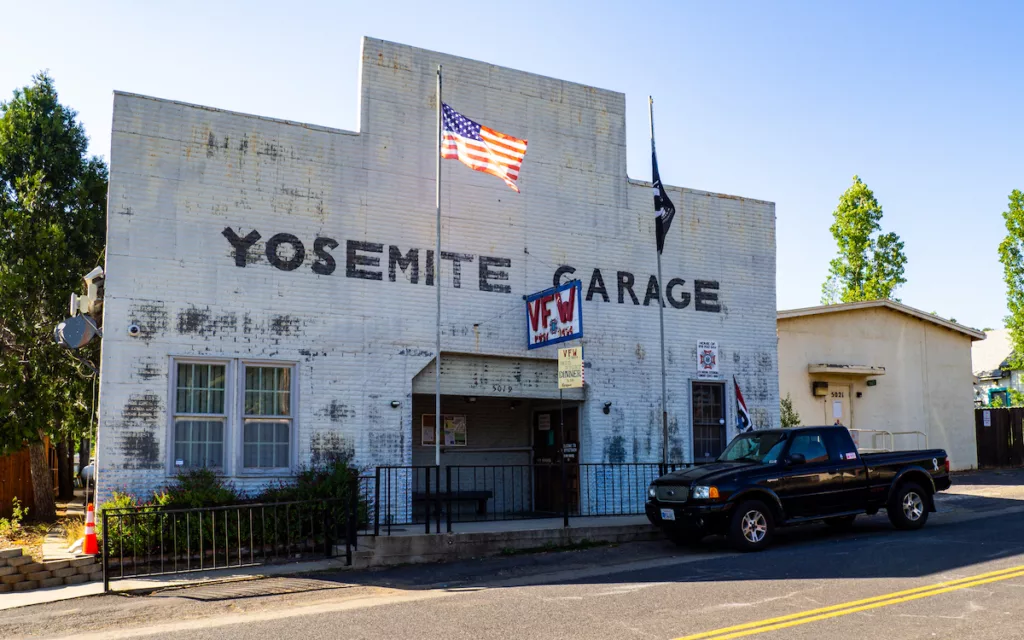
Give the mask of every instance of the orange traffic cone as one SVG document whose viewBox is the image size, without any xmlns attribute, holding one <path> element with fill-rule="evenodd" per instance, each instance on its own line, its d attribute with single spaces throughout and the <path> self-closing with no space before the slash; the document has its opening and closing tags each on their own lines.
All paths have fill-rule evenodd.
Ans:
<svg viewBox="0 0 1024 640">
<path fill-rule="evenodd" d="M 94 555 L 99 554 L 97 538 L 95 530 L 95 512 L 93 504 L 89 504 L 87 508 L 85 527 L 85 535 L 83 549 L 83 553 L 87 555 Z"/>
</svg>

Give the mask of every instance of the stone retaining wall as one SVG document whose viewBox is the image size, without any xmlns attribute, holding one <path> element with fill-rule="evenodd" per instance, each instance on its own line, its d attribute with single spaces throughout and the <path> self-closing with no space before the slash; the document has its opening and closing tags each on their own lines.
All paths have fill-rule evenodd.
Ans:
<svg viewBox="0 0 1024 640">
<path fill-rule="evenodd" d="M 60 560 L 36 562 L 29 556 L 24 556 L 22 548 L 0 550 L 0 593 L 17 592 L 56 586 L 79 584 L 89 581 L 100 581 L 103 577 L 102 564 L 97 556 L 84 556 Z"/>
</svg>

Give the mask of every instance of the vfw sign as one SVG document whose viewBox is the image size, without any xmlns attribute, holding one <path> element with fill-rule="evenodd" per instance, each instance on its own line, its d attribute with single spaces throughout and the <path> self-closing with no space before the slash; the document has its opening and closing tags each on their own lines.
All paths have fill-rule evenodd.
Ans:
<svg viewBox="0 0 1024 640">
<path fill-rule="evenodd" d="M 533 349 L 583 337 L 581 282 L 577 280 L 527 296 L 526 301 L 528 349 Z"/>
</svg>

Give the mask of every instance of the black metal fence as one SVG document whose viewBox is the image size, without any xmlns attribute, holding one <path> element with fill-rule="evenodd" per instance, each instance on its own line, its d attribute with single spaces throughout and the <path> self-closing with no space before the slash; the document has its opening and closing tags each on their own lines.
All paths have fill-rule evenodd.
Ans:
<svg viewBox="0 0 1024 640">
<path fill-rule="evenodd" d="M 345 499 L 245 504 L 205 508 L 169 509 L 150 507 L 103 509 L 101 517 L 102 554 L 105 592 L 113 579 L 187 573 L 294 561 L 319 557 L 333 557 L 335 547 L 344 543 L 346 561 L 350 566 L 360 520 L 365 520 L 365 509 L 360 507 L 358 492 L 351 492 L 351 496 Z"/>
<path fill-rule="evenodd" d="M 390 535 L 394 527 L 423 525 L 426 533 L 430 533 L 432 523 L 436 524 L 436 532 L 440 532 L 440 504 L 438 500 L 440 473 L 439 466 L 383 466 L 377 467 L 373 481 L 374 493 L 374 535 L 379 535 L 382 531 Z"/>
<path fill-rule="evenodd" d="M 422 526 L 425 533 L 440 532 L 442 519 L 450 533 L 453 523 L 551 518 L 562 517 L 568 525 L 569 517 L 643 515 L 647 488 L 652 481 L 664 474 L 685 467 L 689 464 L 629 463 L 593 463 L 575 464 L 535 463 L 515 465 L 451 465 L 443 469 L 433 466 L 398 466 L 378 467 L 374 479 L 373 519 L 375 535 L 392 533 L 394 527 Z"/>
</svg>

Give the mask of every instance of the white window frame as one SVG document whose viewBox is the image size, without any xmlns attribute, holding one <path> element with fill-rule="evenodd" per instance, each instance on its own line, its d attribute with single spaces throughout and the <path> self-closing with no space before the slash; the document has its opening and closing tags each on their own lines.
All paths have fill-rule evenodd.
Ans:
<svg viewBox="0 0 1024 640">
<path fill-rule="evenodd" d="M 173 475 L 186 468 L 176 467 L 176 421 L 180 418 L 193 418 L 199 420 L 213 416 L 224 419 L 222 463 L 220 467 L 209 468 L 220 476 L 231 475 L 233 456 L 233 408 L 234 404 L 233 363 L 231 359 L 217 358 L 171 357 L 170 359 L 168 394 L 167 465 L 167 475 Z M 178 364 L 225 366 L 225 393 L 223 414 L 201 414 L 179 413 L 177 409 Z"/>
<path fill-rule="evenodd" d="M 298 419 L 299 391 L 297 362 L 292 361 L 272 360 L 239 359 L 236 370 L 236 398 L 234 403 L 236 419 L 232 421 L 236 425 L 233 440 L 237 446 L 234 457 L 235 475 L 241 477 L 277 477 L 287 475 L 293 475 L 297 467 L 298 455 L 297 448 L 299 423 Z M 289 369 L 291 387 L 290 391 L 289 408 L 290 415 L 286 417 L 265 416 L 246 416 L 245 411 L 245 371 L 246 367 L 272 367 Z M 288 466 L 269 468 L 246 468 L 244 462 L 244 436 L 246 419 L 263 420 L 271 422 L 288 420 L 290 424 L 288 443 L 289 447 L 288 458 Z"/>
</svg>

